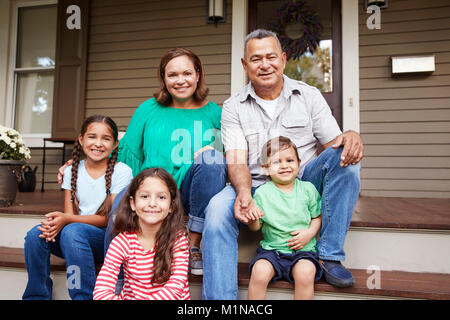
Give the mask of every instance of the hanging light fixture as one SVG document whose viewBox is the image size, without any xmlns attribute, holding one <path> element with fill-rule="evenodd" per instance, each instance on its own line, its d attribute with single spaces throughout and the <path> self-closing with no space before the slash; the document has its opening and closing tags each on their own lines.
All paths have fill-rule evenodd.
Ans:
<svg viewBox="0 0 450 320">
<path fill-rule="evenodd" d="M 207 23 L 212 23 L 216 24 L 220 22 L 225 22 L 226 18 L 226 0 L 206 0 L 207 2 Z"/>
<path fill-rule="evenodd" d="M 366 8 L 372 5 L 375 5 L 382 9 L 387 8 L 388 6 L 388 0 L 365 0 L 365 8 Z"/>
</svg>

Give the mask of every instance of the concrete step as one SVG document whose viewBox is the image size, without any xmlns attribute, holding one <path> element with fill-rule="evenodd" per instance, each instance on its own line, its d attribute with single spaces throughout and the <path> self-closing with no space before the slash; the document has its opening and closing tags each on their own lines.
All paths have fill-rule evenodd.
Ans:
<svg viewBox="0 0 450 320">
<path fill-rule="evenodd" d="M 436 248 L 450 248 L 450 230 L 393 228 L 359 227 L 350 227 L 344 246 L 346 254 L 345 266 L 354 269 L 379 269 L 385 271 L 395 270 L 411 272 L 450 273 L 450 254 Z M 40 224 L 43 215 L 0 213 L 0 246 L 18 248 L 23 248 L 25 234 L 34 226 Z M 254 258 L 261 237 L 260 232 L 253 232 L 245 228 L 240 231 L 239 242 L 239 262 L 248 263 Z"/>
<path fill-rule="evenodd" d="M 315 284 L 315 299 L 439 299 L 450 299 L 450 275 L 446 274 L 417 273 L 389 271 L 376 271 L 368 274 L 365 270 L 352 269 L 355 279 L 355 285 L 350 288 L 335 288 L 321 280 Z M 2 279 L 2 286 L 0 290 L 0 300 L 13 300 L 20 299 L 26 286 L 27 276 L 23 255 L 23 249 L 0 247 L 0 279 Z M 54 282 L 53 293 L 53 299 L 59 300 L 69 299 L 67 292 L 64 260 L 51 256 L 51 277 Z M 269 286 L 268 290 L 267 299 L 276 300 L 289 300 L 293 298 L 293 286 L 285 281 L 279 281 Z M 248 263 L 240 263 L 238 271 L 239 299 L 243 300 L 247 299 L 247 291 L 249 280 Z M 195 300 L 201 299 L 201 292 L 202 276 L 190 276 L 191 297 Z"/>
<path fill-rule="evenodd" d="M 445 250 L 441 250 L 437 248 L 450 248 L 450 230 L 401 229 L 394 228 L 350 227 L 345 242 L 344 249 L 347 257 L 343 263 L 348 268 L 365 270 L 372 269 L 387 271 L 395 270 L 399 271 L 416 272 L 445 273 L 450 274 L 450 254 Z M 260 233 L 255 233 L 247 229 L 242 229 L 239 236 L 239 262 L 249 263 L 255 255 L 259 242 L 262 238 Z"/>
<path fill-rule="evenodd" d="M 23 248 L 24 244 L 24 239 L 28 231 L 35 226 L 41 224 L 40 220 L 44 220 L 43 215 L 29 214 L 18 214 L 0 213 L 0 246 L 5 247 L 19 248 Z"/>
</svg>

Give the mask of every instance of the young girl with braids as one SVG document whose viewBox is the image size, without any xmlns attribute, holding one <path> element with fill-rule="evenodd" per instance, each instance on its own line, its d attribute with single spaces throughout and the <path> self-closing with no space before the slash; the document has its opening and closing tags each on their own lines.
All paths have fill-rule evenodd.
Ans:
<svg viewBox="0 0 450 320">
<path fill-rule="evenodd" d="M 134 178 L 121 201 L 117 213 L 113 231 L 116 236 L 110 244 L 101 270 L 97 278 L 94 293 L 94 299 L 103 300 L 186 300 L 190 298 L 188 282 L 189 245 L 183 220 L 184 213 L 179 192 L 174 178 L 163 168 L 150 168 L 141 172 Z M 119 294 L 115 293 L 119 272 L 123 262 L 124 282 L 123 288 Z"/>
<path fill-rule="evenodd" d="M 50 277 L 50 253 L 63 258 L 66 262 L 69 295 L 72 299 L 83 300 L 92 299 L 96 277 L 95 268 L 95 263 L 102 263 L 104 252 L 103 246 L 108 214 L 111 208 L 113 200 L 118 193 L 129 184 L 132 178 L 132 171 L 127 165 L 117 162 L 118 128 L 111 118 L 99 115 L 88 117 L 83 124 L 79 135 L 72 152 L 73 164 L 66 169 L 62 187 L 65 193 L 64 212 L 51 212 L 45 215 L 46 219 L 29 231 L 25 239 L 25 261 L 28 274 L 28 282 L 22 299 L 52 299 L 52 281 Z"/>
</svg>

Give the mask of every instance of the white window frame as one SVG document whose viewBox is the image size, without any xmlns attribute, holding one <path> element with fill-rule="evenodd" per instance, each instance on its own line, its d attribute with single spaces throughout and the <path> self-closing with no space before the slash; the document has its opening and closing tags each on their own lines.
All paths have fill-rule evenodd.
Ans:
<svg viewBox="0 0 450 320">
<path fill-rule="evenodd" d="M 6 111 L 6 115 L 5 119 L 6 125 L 12 128 L 14 127 L 15 119 L 16 96 L 17 90 L 17 75 L 22 72 L 26 72 L 49 71 L 54 73 L 55 66 L 45 67 L 17 68 L 16 67 L 17 47 L 18 35 L 18 13 L 20 8 L 27 7 L 32 7 L 50 5 L 57 5 L 58 1 L 56 0 L 40 0 L 36 1 L 18 1 L 13 4 L 13 15 L 12 20 L 11 37 L 9 57 L 9 71 L 10 69 L 8 80 L 9 86 L 9 91 L 7 95 Z M 26 145 L 31 148 L 43 147 L 43 138 L 51 138 L 51 132 L 43 134 L 42 133 L 36 134 L 21 134 Z M 62 147 L 61 143 L 46 142 L 46 147 Z"/>
</svg>

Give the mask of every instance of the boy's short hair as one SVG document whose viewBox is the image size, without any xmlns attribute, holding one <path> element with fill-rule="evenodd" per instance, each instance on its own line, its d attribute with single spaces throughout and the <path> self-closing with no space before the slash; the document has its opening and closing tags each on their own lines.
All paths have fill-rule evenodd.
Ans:
<svg viewBox="0 0 450 320">
<path fill-rule="evenodd" d="M 294 148 L 297 159 L 300 163 L 300 157 L 299 157 L 296 145 L 288 138 L 283 136 L 280 136 L 273 138 L 266 142 L 263 147 L 261 153 L 261 165 L 263 166 L 267 166 L 269 157 L 270 157 L 274 154 L 280 151 L 291 148 L 291 147 Z"/>
</svg>

